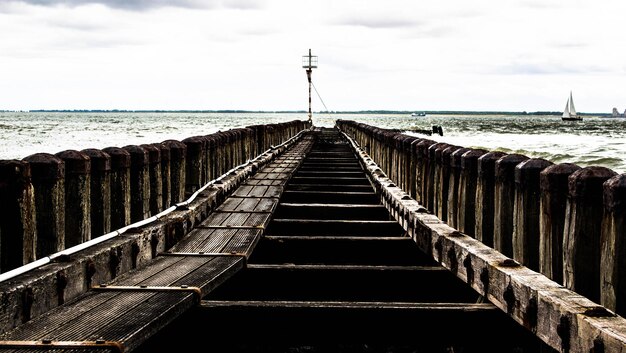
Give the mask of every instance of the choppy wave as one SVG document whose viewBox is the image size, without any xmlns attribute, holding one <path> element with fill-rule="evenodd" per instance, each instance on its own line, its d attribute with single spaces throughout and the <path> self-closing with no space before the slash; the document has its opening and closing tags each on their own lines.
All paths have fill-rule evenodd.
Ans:
<svg viewBox="0 0 626 353">
<path fill-rule="evenodd" d="M 313 123 L 318 126 L 333 127 L 336 120 L 351 120 L 385 128 L 405 130 L 418 129 L 428 130 L 433 126 L 441 126 L 445 136 L 434 135 L 428 136 L 407 132 L 415 136 L 449 143 L 470 148 L 481 148 L 523 154 L 533 158 L 543 158 L 554 163 L 575 163 L 581 166 L 598 165 L 607 167 L 619 173 L 626 172 L 626 119 L 615 119 L 588 117 L 578 122 L 563 122 L 558 116 L 462 115 L 442 114 L 416 118 L 409 115 L 387 114 L 314 114 Z M 306 114 L 287 113 L 150 113 L 112 112 L 108 113 L 0 113 L 0 129 L 3 137 L 0 141 L 0 159 L 20 159 L 34 153 L 42 152 L 55 153 L 68 149 L 103 148 L 113 146 L 121 147 L 130 144 L 154 143 L 170 139 L 181 140 L 188 137 L 258 124 L 276 123 L 307 119 Z"/>
</svg>

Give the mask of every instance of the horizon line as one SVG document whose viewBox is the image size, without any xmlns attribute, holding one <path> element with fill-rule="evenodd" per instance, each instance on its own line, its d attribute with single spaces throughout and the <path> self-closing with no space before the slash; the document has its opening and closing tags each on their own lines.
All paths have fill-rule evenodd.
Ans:
<svg viewBox="0 0 626 353">
<path fill-rule="evenodd" d="M 83 113 L 89 113 L 100 112 L 105 113 L 109 112 L 160 113 L 176 112 L 193 113 L 297 113 L 308 114 L 307 110 L 252 110 L 230 109 L 35 109 L 13 110 L 6 110 L 0 109 L 2 113 L 11 112 L 60 112 Z M 532 112 L 524 111 L 475 110 L 403 110 L 373 109 L 368 110 L 348 110 L 342 111 L 338 110 L 334 111 L 321 110 L 312 112 L 315 114 L 409 114 L 417 112 L 428 114 L 499 114 L 522 115 L 562 115 L 561 111 L 536 111 Z M 579 115 L 611 115 L 611 113 L 590 113 L 578 112 Z"/>
</svg>

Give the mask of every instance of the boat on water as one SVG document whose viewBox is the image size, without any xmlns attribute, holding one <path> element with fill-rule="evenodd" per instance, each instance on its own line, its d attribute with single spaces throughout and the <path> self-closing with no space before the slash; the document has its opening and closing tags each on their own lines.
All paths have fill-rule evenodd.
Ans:
<svg viewBox="0 0 626 353">
<path fill-rule="evenodd" d="M 426 113 L 424 112 L 420 112 L 416 113 L 412 113 L 411 116 L 413 117 L 417 117 L 426 116 Z"/>
<path fill-rule="evenodd" d="M 583 118 L 577 114 L 574 104 L 572 96 L 572 92 L 570 90 L 570 94 L 567 101 L 564 111 L 562 115 L 562 120 L 565 121 L 579 121 L 583 120 Z"/>
</svg>

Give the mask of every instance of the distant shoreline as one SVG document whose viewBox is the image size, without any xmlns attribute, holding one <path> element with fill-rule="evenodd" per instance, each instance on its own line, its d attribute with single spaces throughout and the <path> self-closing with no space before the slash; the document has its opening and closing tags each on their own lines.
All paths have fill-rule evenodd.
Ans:
<svg viewBox="0 0 626 353">
<path fill-rule="evenodd" d="M 29 112 L 34 113 L 260 113 L 283 114 L 307 114 L 307 111 L 302 110 L 288 111 L 267 111 L 245 110 L 124 110 L 120 109 L 104 110 L 96 109 L 92 110 L 84 109 L 38 109 L 34 110 L 0 110 L 0 112 L 5 113 Z M 451 111 L 447 110 L 435 111 L 422 111 L 424 110 L 408 111 L 378 110 L 362 110 L 360 111 L 322 111 L 312 112 L 315 114 L 410 114 L 417 111 L 423 112 L 427 115 L 432 114 L 438 115 L 447 114 L 480 115 L 541 115 L 541 116 L 550 115 L 561 116 L 562 112 L 553 111 L 521 112 L 495 111 Z M 579 112 L 578 114 L 584 116 L 611 116 L 611 113 L 583 113 Z"/>
</svg>

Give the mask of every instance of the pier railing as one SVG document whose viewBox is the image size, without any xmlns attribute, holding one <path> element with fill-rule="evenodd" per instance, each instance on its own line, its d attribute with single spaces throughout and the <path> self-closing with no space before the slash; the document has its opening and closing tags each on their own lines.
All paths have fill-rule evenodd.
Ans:
<svg viewBox="0 0 626 353">
<path fill-rule="evenodd" d="M 18 160 L 0 160 L 0 272 L 4 273 L 65 249 L 84 243 L 154 216 L 166 209 L 183 201 L 207 183 L 291 138 L 312 124 L 305 121 L 292 121 L 283 123 L 250 126 L 177 140 L 168 140 L 156 143 L 99 149 L 68 150 L 55 153 L 37 153 Z"/>
<path fill-rule="evenodd" d="M 338 120 L 336 125 L 359 144 L 390 179 L 439 219 L 460 232 L 476 239 L 532 270 L 541 273 L 553 281 L 621 315 L 626 314 L 626 241 L 626 175 L 600 166 L 581 167 L 568 163 L 555 164 L 544 159 L 481 149 L 473 149 L 406 135 L 394 130 L 383 129 L 352 121 Z"/>
</svg>

